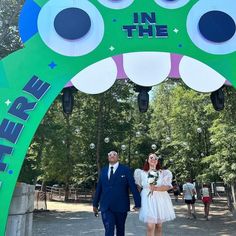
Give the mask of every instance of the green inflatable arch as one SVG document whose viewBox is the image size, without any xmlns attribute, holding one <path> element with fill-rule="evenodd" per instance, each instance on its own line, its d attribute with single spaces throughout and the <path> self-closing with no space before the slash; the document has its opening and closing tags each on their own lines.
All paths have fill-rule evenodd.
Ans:
<svg viewBox="0 0 236 236">
<path fill-rule="evenodd" d="M 127 77 L 135 83 L 144 86 L 151 86 L 162 82 L 167 76 L 179 77 L 190 87 L 198 91 L 205 92 L 215 91 L 225 84 L 236 85 L 236 72 L 235 68 L 236 60 L 236 14 L 234 10 L 236 6 L 235 0 L 118 0 L 27 0 L 22 10 L 19 22 L 21 37 L 24 43 L 25 47 L 0 61 L 0 197 L 0 235 L 4 236 L 10 203 L 17 179 L 28 148 L 37 128 L 54 99 L 67 84 L 72 84 L 83 92 L 92 94 L 103 92 L 111 87 L 116 79 L 121 79 Z M 177 61 L 172 60 L 177 56 Z"/>
</svg>

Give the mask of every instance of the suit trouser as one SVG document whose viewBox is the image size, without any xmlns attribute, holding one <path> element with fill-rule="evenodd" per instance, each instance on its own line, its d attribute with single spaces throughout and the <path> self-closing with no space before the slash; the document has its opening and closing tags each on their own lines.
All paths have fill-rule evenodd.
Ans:
<svg viewBox="0 0 236 236">
<path fill-rule="evenodd" d="M 116 236 L 124 236 L 125 234 L 125 223 L 127 216 L 127 212 L 114 212 L 109 209 L 106 211 L 101 213 L 103 222 L 105 229 L 105 236 L 114 236 L 114 231 L 116 226 Z"/>
</svg>

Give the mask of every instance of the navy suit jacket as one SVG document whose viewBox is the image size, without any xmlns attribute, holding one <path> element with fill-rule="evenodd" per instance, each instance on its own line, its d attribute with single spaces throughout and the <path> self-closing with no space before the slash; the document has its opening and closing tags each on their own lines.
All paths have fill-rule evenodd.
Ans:
<svg viewBox="0 0 236 236">
<path fill-rule="evenodd" d="M 93 201 L 93 206 L 98 208 L 99 206 L 102 213 L 103 212 L 109 209 L 115 212 L 126 212 L 130 210 L 129 190 L 132 192 L 135 204 L 135 207 L 140 208 L 141 202 L 140 194 L 135 184 L 134 178 L 129 168 L 121 164 L 120 163 L 115 172 L 110 180 L 108 178 L 108 166 L 103 168 L 100 175 L 95 194 Z"/>
</svg>

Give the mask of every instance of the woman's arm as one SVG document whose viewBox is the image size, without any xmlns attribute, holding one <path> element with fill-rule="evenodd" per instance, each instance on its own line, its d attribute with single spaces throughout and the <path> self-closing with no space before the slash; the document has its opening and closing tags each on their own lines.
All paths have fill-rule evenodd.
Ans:
<svg viewBox="0 0 236 236">
<path fill-rule="evenodd" d="M 141 192 L 142 191 L 142 187 L 138 185 L 136 185 L 139 192 Z"/>
<path fill-rule="evenodd" d="M 171 171 L 167 170 L 162 170 L 162 180 L 159 186 L 153 186 L 151 185 L 150 187 L 151 191 L 167 191 L 173 188 L 172 183 L 172 175 Z"/>
<path fill-rule="evenodd" d="M 167 191 L 171 189 L 173 188 L 170 186 L 164 186 L 166 185 L 158 186 L 150 185 L 150 190 L 153 191 Z"/>
</svg>

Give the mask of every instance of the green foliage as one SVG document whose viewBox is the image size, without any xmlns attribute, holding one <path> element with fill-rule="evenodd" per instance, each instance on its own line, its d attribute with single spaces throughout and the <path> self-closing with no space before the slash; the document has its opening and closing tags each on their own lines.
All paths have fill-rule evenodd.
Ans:
<svg viewBox="0 0 236 236">
<path fill-rule="evenodd" d="M 218 116 L 218 118 L 214 120 L 213 124 L 210 130 L 211 132 L 211 138 L 213 149 L 212 160 L 210 160 L 210 171 L 217 171 L 218 175 L 223 179 L 225 183 L 232 183 L 236 181 L 236 152 L 235 148 L 236 138 L 236 125 L 235 121 L 236 109 L 236 104 L 235 97 L 236 93 L 233 88 L 225 88 L 226 96 L 226 102 L 227 106 Z M 214 160 L 214 162 L 211 161 Z"/>
<path fill-rule="evenodd" d="M 164 159 L 164 165 L 168 165 L 179 181 L 183 181 L 187 176 L 191 176 L 193 178 L 199 178 L 208 167 L 202 163 L 203 159 L 210 154 L 211 149 L 210 140 L 209 127 L 210 127 L 214 116 L 212 108 L 209 106 L 210 104 L 209 94 L 201 94 L 194 91 L 179 83 L 168 82 L 157 87 L 155 91 L 155 98 L 152 104 L 153 108 L 152 121 L 150 124 L 150 128 L 151 136 L 160 141 L 160 147 L 159 152 Z M 209 107 L 212 112 L 208 113 Z M 198 132 L 199 128 L 201 132 Z"/>
<path fill-rule="evenodd" d="M 226 92 L 226 109 L 220 113 L 213 110 L 208 94 L 197 93 L 180 83 L 167 82 L 156 87 L 153 92 L 153 98 L 147 113 L 139 113 L 136 98 L 131 85 L 117 82 L 115 86 L 105 93 L 93 96 L 83 94 L 78 92 L 74 93 L 75 103 L 72 115 L 68 116 L 62 113 L 61 94 L 55 101 L 42 122 L 35 136 L 27 156 L 20 178 L 32 182 L 39 180 L 49 182 L 86 186 L 92 188 L 95 184 L 101 167 L 107 164 L 107 154 L 111 149 L 120 152 L 120 161 L 132 168 L 141 168 L 148 154 L 155 151 L 163 160 L 163 165 L 167 165 L 174 174 L 175 178 L 182 183 L 188 175 L 200 182 L 222 181 L 230 183 L 236 180 L 236 153 L 234 146 L 236 139 L 236 127 L 234 119 L 236 111 L 235 90 L 229 87 Z M 95 149 L 90 149 L 90 143 L 95 143 Z M 157 146 L 156 150 L 151 149 L 152 144 Z M 121 145 L 125 145 L 126 149 L 121 151 Z M 108 137 L 109 143 L 103 140 Z"/>
<path fill-rule="evenodd" d="M 107 153 L 111 150 L 117 150 L 121 155 L 121 161 L 126 163 L 128 156 L 128 149 L 121 153 L 121 144 L 128 144 L 129 140 L 129 134 L 133 132 L 133 125 L 134 119 L 131 115 L 133 110 L 131 98 L 132 94 L 131 86 L 118 82 L 115 86 L 104 94 L 96 95 L 92 96 L 83 94 L 78 92 L 74 93 L 75 99 L 75 103 L 72 115 L 66 115 L 62 112 L 61 95 L 56 99 L 39 127 L 29 150 L 31 153 L 35 146 L 36 153 L 33 159 L 36 163 L 32 163 L 33 168 L 37 168 L 38 180 L 49 182 L 53 182 L 68 184 L 90 184 L 91 187 L 96 182 L 98 173 L 101 167 L 107 164 Z M 29 159 L 27 157 L 22 173 L 25 173 Z M 89 147 L 91 143 L 95 143 L 95 150 Z M 109 143 L 105 143 L 104 140 L 108 136 L 110 140 Z M 28 177 L 31 178 L 30 174 Z"/>
<path fill-rule="evenodd" d="M 19 12 L 24 2 L 23 0 L 1 0 L 0 3 L 0 59 L 17 50 L 22 47 L 21 41 L 18 32 L 18 18 Z"/>
</svg>

